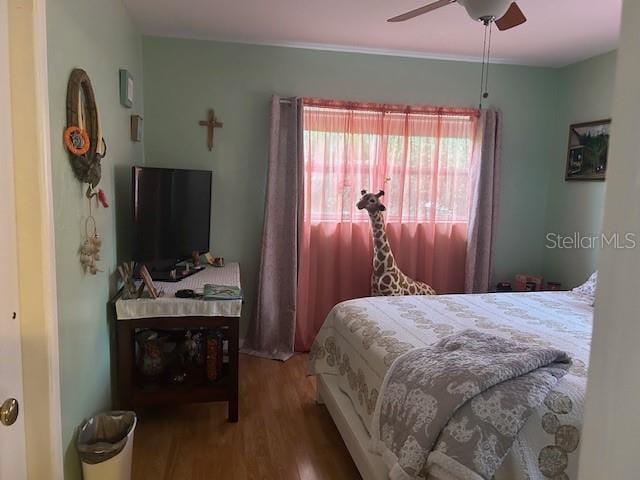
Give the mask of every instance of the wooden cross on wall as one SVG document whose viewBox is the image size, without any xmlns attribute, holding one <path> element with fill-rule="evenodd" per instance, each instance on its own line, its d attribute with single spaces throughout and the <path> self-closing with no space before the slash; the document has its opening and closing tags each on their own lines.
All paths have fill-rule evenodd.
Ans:
<svg viewBox="0 0 640 480">
<path fill-rule="evenodd" d="M 211 151 L 213 147 L 214 135 L 214 128 L 223 128 L 223 123 L 218 121 L 216 117 L 213 109 L 208 109 L 207 120 L 199 121 L 199 125 L 207 127 L 207 142 L 208 150 Z"/>
</svg>

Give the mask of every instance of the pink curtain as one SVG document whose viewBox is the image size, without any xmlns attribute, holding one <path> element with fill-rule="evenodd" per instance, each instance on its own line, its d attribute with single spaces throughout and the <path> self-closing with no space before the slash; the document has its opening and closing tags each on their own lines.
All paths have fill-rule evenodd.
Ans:
<svg viewBox="0 0 640 480">
<path fill-rule="evenodd" d="M 440 293 L 464 292 L 465 283 L 465 264 L 471 193 L 472 155 L 477 137 L 478 111 L 470 109 L 422 108 L 305 99 L 303 119 L 304 183 L 303 215 L 300 238 L 295 345 L 297 351 L 308 351 L 327 313 L 340 301 L 369 295 L 372 264 L 371 232 L 367 214 L 355 208 L 361 189 L 385 191 L 387 231 L 399 267 L 411 277 L 429 283 Z"/>
</svg>

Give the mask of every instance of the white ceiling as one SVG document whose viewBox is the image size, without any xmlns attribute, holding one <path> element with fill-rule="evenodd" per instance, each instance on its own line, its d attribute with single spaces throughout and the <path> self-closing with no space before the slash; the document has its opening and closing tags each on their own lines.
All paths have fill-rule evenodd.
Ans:
<svg viewBox="0 0 640 480">
<path fill-rule="evenodd" d="M 134 18 L 145 34 L 152 35 L 220 40 L 237 42 L 393 54 L 434 58 L 450 58 L 476 61 L 482 53 L 482 25 L 471 20 L 461 6 L 455 4 L 403 23 L 391 24 L 386 22 L 387 18 L 426 4 L 428 0 L 129 0 L 124 0 Z M 493 55 L 496 62 L 546 66 L 563 66 L 616 48 L 618 43 L 622 0 L 517 0 L 529 21 L 522 26 L 494 35 Z"/>
</svg>

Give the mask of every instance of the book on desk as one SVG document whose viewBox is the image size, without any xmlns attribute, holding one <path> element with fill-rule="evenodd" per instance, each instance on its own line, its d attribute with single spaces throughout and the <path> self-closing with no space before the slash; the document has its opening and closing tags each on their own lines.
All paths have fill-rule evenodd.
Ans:
<svg viewBox="0 0 640 480">
<path fill-rule="evenodd" d="M 210 284 L 204 284 L 203 291 L 202 300 L 243 300 L 242 291 L 239 286 Z"/>
</svg>

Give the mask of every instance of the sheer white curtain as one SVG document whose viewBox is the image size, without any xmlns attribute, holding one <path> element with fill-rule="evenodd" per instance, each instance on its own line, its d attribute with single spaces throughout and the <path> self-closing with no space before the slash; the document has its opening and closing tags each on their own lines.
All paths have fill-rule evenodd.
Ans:
<svg viewBox="0 0 640 480">
<path fill-rule="evenodd" d="M 296 324 L 296 350 L 308 350 L 328 311 L 340 301 L 369 295 L 371 267 L 371 234 L 367 214 L 355 208 L 361 189 L 385 191 L 387 231 L 396 260 L 405 273 L 412 277 L 430 284 L 440 293 L 463 292 L 465 285 L 465 262 L 474 165 L 473 156 L 478 138 L 479 111 L 472 109 L 426 108 L 313 100 L 305 100 L 303 120 L 304 130 L 304 212 L 302 224 L 298 278 L 298 308 Z"/>
</svg>

